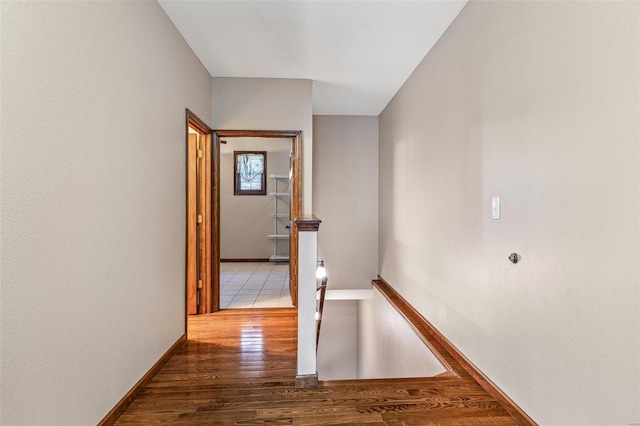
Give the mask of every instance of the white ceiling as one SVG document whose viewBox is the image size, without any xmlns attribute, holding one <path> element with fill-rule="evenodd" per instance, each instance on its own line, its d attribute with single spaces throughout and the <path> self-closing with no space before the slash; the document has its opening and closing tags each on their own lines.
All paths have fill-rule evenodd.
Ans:
<svg viewBox="0 0 640 426">
<path fill-rule="evenodd" d="M 466 0 L 424 1 L 331 1 L 327 0 L 305 1 L 279 1 L 159 0 L 159 3 L 212 76 L 226 77 L 295 78 L 313 80 L 313 113 L 317 115 L 378 115 L 466 4 Z"/>
</svg>

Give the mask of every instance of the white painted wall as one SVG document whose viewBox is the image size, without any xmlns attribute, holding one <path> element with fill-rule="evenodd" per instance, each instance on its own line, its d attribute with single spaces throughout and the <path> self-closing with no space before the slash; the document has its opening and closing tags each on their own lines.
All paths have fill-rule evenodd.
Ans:
<svg viewBox="0 0 640 426">
<path fill-rule="evenodd" d="M 235 78 L 213 77 L 212 81 L 213 107 L 213 125 L 215 129 L 264 130 L 301 130 L 303 139 L 302 147 L 303 167 L 303 214 L 312 214 L 312 122 L 312 80 L 288 79 Z"/>
<path fill-rule="evenodd" d="M 636 2 L 470 2 L 380 116 L 380 274 L 517 403 L 540 424 L 629 424 L 640 421 L 640 271 L 640 177 L 639 148 L 640 4 Z M 502 199 L 502 220 L 490 219 L 491 196 Z M 515 266 L 506 259 L 511 252 L 518 252 L 523 260 Z"/>
<path fill-rule="evenodd" d="M 270 215 L 274 210 L 274 202 L 278 202 L 278 212 L 289 213 L 289 200 L 268 195 L 274 192 L 273 179 L 268 178 L 271 174 L 289 176 L 289 161 L 291 149 L 291 139 L 249 138 L 225 138 L 228 144 L 221 144 L 220 153 L 220 183 L 221 259 L 268 259 L 273 253 L 273 240 L 268 240 L 266 236 L 274 233 L 274 220 Z M 267 151 L 267 196 L 238 196 L 234 195 L 234 151 L 248 151 L 246 150 Z M 277 233 L 286 235 L 289 231 L 283 227 L 289 223 L 289 218 L 279 218 L 277 222 Z M 289 240 L 277 241 L 279 254 L 287 254 L 289 250 Z M 278 191 L 289 192 L 289 182 L 281 180 L 278 184 Z"/>
<path fill-rule="evenodd" d="M 209 75 L 156 2 L 5 2 L 1 3 L 2 98 L 1 215 L 1 396 L 1 425 L 84 425 L 97 423 L 184 332 L 185 310 L 185 111 L 187 107 L 207 121 L 211 115 L 211 83 Z"/>
<path fill-rule="evenodd" d="M 317 231 L 301 231 L 299 235 L 298 271 L 297 336 L 297 376 L 311 376 L 317 374 L 316 344 L 316 321 L 315 317 L 316 307 L 316 281 Z"/>
<path fill-rule="evenodd" d="M 376 288 L 368 290 L 328 290 L 325 303 L 322 326 L 317 354 L 317 367 L 320 380 L 334 380 L 407 377 L 432 377 L 447 371 L 416 334 L 411 326 L 381 294 Z"/>
<path fill-rule="evenodd" d="M 371 280 L 377 278 L 378 262 L 378 118 L 366 116 L 314 116 L 314 165 L 313 198 L 314 212 L 322 221 L 322 226 L 318 235 L 318 246 L 319 258 L 324 260 L 328 277 L 328 289 L 344 289 L 371 288 Z"/>
<path fill-rule="evenodd" d="M 317 366 L 319 380 L 336 380 L 357 379 L 357 332 L 358 302 L 354 300 L 325 300 L 321 330 L 317 353 Z M 323 230 L 321 225 L 320 232 Z"/>
<path fill-rule="evenodd" d="M 432 377 L 447 371 L 430 350 L 417 335 L 409 323 L 388 301 L 375 287 L 369 297 L 358 302 L 357 377 L 361 379 L 380 378 L 421 377 Z"/>
</svg>

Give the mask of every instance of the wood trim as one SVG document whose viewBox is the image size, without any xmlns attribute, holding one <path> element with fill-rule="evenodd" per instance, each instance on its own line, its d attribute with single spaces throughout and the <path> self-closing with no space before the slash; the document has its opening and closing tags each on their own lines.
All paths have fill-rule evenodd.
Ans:
<svg viewBox="0 0 640 426">
<path fill-rule="evenodd" d="M 212 160 L 211 167 L 212 171 L 211 182 L 211 226 L 210 230 L 211 248 L 210 261 L 212 269 L 211 290 L 211 312 L 218 312 L 220 309 L 220 212 L 220 138 L 216 133 L 212 140 Z"/>
<path fill-rule="evenodd" d="M 153 378 L 157 375 L 160 370 L 167 362 L 186 342 L 186 334 L 183 334 L 150 369 L 123 397 L 98 424 L 98 426 L 112 426 L 118 419 L 129 407 L 137 397 L 144 389 Z"/>
<path fill-rule="evenodd" d="M 237 258 L 235 259 L 220 259 L 220 262 L 235 263 L 241 263 L 246 262 L 244 263 L 249 263 L 254 262 L 252 263 L 265 262 L 270 262 L 270 258 Z"/>
<path fill-rule="evenodd" d="M 203 121 L 187 108 L 186 111 L 186 117 L 188 125 L 191 125 L 195 129 L 201 133 L 206 134 L 210 134 L 213 130 Z"/>
<path fill-rule="evenodd" d="M 295 220 L 302 215 L 302 165 L 303 161 L 302 144 L 302 132 L 298 132 L 292 142 L 292 161 L 292 177 L 291 186 L 290 219 L 291 223 L 290 236 L 289 258 L 290 292 L 292 304 L 297 307 L 298 295 L 298 227 Z"/>
<path fill-rule="evenodd" d="M 487 392 L 521 425 L 537 425 L 537 423 L 532 419 L 512 400 L 447 339 L 436 327 L 427 320 L 411 305 L 389 284 L 382 277 L 378 276 L 378 279 L 373 281 L 373 285 L 393 304 L 397 307 L 401 306 L 401 311 L 416 328 L 425 330 L 429 336 L 419 333 L 427 339 L 432 338 Z M 453 370 L 459 376 L 461 372 Z"/>
<path fill-rule="evenodd" d="M 312 231 L 317 232 L 319 228 L 321 221 L 320 219 L 313 215 L 306 215 L 297 218 L 295 222 L 299 231 Z"/>
<path fill-rule="evenodd" d="M 203 156 L 204 186 L 203 190 L 204 194 L 204 243 L 205 253 L 204 268 L 205 268 L 202 297 L 202 305 L 201 312 L 209 313 L 213 311 L 213 305 L 212 301 L 213 297 L 212 256 L 212 187 L 211 179 L 212 175 L 212 135 L 209 133 L 203 136 Z"/>
<path fill-rule="evenodd" d="M 303 389 L 316 388 L 318 385 L 318 374 L 304 375 L 297 375 L 295 379 L 295 388 L 299 389 Z"/>
<path fill-rule="evenodd" d="M 244 137 L 267 138 L 294 138 L 301 134 L 301 131 L 287 130 L 283 131 L 275 130 L 222 130 L 218 129 L 214 131 L 220 138 L 229 137 Z"/>
</svg>

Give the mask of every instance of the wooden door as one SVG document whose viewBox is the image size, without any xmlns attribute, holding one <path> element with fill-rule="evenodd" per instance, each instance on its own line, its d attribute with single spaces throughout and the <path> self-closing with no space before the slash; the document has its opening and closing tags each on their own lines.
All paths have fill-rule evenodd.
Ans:
<svg viewBox="0 0 640 426">
<path fill-rule="evenodd" d="M 197 174 L 196 170 L 197 150 L 197 140 L 199 135 L 195 133 L 188 133 L 187 164 L 187 255 L 186 263 L 187 273 L 187 301 L 186 310 L 188 315 L 197 314 L 198 312 L 197 294 L 198 272 L 197 221 Z"/>
<path fill-rule="evenodd" d="M 198 134 L 196 161 L 197 197 L 197 212 L 196 221 L 197 231 L 198 273 L 197 292 L 198 314 L 211 312 L 210 294 L 211 282 L 211 263 L 210 256 L 211 244 L 210 229 L 211 225 L 210 210 L 211 201 L 210 192 L 211 172 L 210 159 L 211 155 L 210 150 L 210 138 L 203 134 Z"/>
<path fill-rule="evenodd" d="M 204 134 L 190 132 L 188 136 L 187 165 L 187 305 L 187 315 L 211 312 L 210 296 L 211 268 L 210 253 L 211 249 L 210 226 L 210 207 L 211 203 L 210 188 L 211 176 L 209 138 Z"/>
</svg>

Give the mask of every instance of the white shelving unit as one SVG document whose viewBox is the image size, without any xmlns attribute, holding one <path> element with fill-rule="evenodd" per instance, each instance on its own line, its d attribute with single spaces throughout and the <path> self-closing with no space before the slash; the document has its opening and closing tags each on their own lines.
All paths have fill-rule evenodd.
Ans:
<svg viewBox="0 0 640 426">
<path fill-rule="evenodd" d="M 282 221 L 288 222 L 289 215 L 290 193 L 288 192 L 282 192 L 284 188 L 282 187 L 286 184 L 288 191 L 289 187 L 289 176 L 285 175 L 269 175 L 273 182 L 273 192 L 268 195 L 273 196 L 273 213 L 269 216 L 273 218 L 273 233 L 267 236 L 268 239 L 273 240 L 273 254 L 270 258 L 270 261 L 289 261 L 289 255 L 279 253 L 278 248 L 278 241 L 285 240 L 289 240 L 290 236 L 288 232 L 285 235 L 279 228 L 279 222 Z M 286 213 L 282 208 L 282 204 L 287 206 Z M 279 204 L 281 205 L 279 209 Z"/>
</svg>

